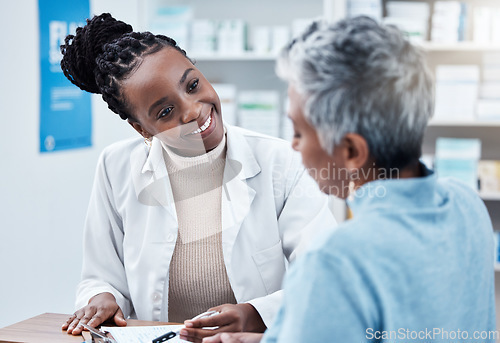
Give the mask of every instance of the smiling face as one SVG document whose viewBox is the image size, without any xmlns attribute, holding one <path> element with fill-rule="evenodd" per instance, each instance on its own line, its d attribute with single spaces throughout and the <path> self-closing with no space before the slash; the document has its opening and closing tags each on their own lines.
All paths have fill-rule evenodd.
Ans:
<svg viewBox="0 0 500 343">
<path fill-rule="evenodd" d="M 224 131 L 221 114 L 221 107 L 219 98 L 212 86 L 203 75 L 188 59 L 175 49 L 165 47 L 159 51 L 144 57 L 141 64 L 122 84 L 122 92 L 130 110 L 136 120 L 128 122 L 142 135 L 147 138 L 155 136 L 161 140 L 180 155 L 189 156 L 195 156 L 214 149 L 223 139 Z"/>
</svg>

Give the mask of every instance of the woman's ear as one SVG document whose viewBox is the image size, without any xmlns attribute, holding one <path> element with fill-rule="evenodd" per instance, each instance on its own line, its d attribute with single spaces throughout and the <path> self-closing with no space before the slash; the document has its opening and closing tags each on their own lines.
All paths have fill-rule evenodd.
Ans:
<svg viewBox="0 0 500 343">
<path fill-rule="evenodd" d="M 145 138 L 150 138 L 154 135 L 149 134 L 137 121 L 134 121 L 130 119 L 127 119 L 127 122 L 140 134 Z"/>
<path fill-rule="evenodd" d="M 349 170 L 358 170 L 365 166 L 369 162 L 370 158 L 370 153 L 367 142 L 361 135 L 354 133 L 349 133 L 344 136 L 342 141 L 343 149 L 343 156 L 345 163 L 345 167 Z"/>
</svg>

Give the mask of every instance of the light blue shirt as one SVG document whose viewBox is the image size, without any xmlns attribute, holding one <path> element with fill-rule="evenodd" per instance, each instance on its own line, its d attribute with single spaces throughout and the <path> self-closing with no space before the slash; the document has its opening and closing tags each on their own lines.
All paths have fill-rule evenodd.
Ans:
<svg viewBox="0 0 500 343">
<path fill-rule="evenodd" d="M 382 180 L 371 182 L 358 189 L 354 198 L 348 202 L 354 217 L 340 225 L 335 232 L 325 232 L 315 240 L 308 252 L 295 262 L 286 278 L 284 301 L 274 323 L 266 333 L 262 342 L 438 342 L 494 342 L 495 319 L 493 229 L 487 210 L 475 191 L 457 181 L 438 179 L 429 170 L 426 177 L 407 179 Z"/>
</svg>

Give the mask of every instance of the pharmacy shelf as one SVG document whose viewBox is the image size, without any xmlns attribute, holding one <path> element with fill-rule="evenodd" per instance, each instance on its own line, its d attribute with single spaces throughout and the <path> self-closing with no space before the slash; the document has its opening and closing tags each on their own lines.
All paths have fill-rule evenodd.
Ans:
<svg viewBox="0 0 500 343">
<path fill-rule="evenodd" d="M 247 52 L 240 54 L 218 54 L 196 55 L 188 56 L 192 59 L 196 61 L 216 61 L 214 62 L 221 61 L 275 61 L 278 55 L 279 54 L 266 53 L 268 54 L 260 54 L 252 52 Z"/>
<path fill-rule="evenodd" d="M 447 44 L 428 42 L 414 43 L 414 44 L 421 47 L 424 51 L 433 52 L 491 52 L 500 52 L 500 44 L 492 44 L 488 45 L 469 42 L 453 43 Z M 197 61 L 275 61 L 278 56 L 278 53 L 258 53 L 249 51 L 239 54 L 222 54 L 218 53 L 210 54 L 198 54 L 190 55 L 191 58 Z"/>
<path fill-rule="evenodd" d="M 496 51 L 500 52 L 500 44 L 480 44 L 472 42 L 468 42 L 450 43 L 449 44 L 429 42 L 423 42 L 421 43 L 415 43 L 415 45 L 422 47 L 425 51 L 434 52 L 448 52 L 446 51 L 455 52 L 469 52 L 467 51 L 473 52 Z"/>
<path fill-rule="evenodd" d="M 467 52 L 473 52 L 496 51 L 500 52 L 500 44 L 495 44 L 485 45 L 469 42 L 455 43 L 447 44 L 428 42 L 414 43 L 414 44 L 421 47 L 424 51 L 435 52 L 458 52 L 462 51 Z M 221 54 L 217 53 L 211 54 L 202 54 L 191 56 L 190 57 L 199 61 L 275 61 L 278 55 L 277 53 L 265 53 L 246 52 L 239 54 Z"/>
<path fill-rule="evenodd" d="M 428 125 L 431 127 L 500 127 L 500 120 L 494 121 L 464 121 L 442 120 L 436 120 L 434 119 L 430 121 Z"/>
<path fill-rule="evenodd" d="M 482 193 L 480 192 L 479 194 L 482 199 L 486 201 L 500 201 L 500 194 L 499 192 L 493 193 Z"/>
</svg>

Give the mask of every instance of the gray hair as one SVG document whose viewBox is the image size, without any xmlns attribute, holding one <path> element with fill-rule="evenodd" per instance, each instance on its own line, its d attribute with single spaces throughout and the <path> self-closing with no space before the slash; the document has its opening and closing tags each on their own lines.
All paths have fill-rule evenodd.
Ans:
<svg viewBox="0 0 500 343">
<path fill-rule="evenodd" d="M 403 168 L 420 157 L 423 137 L 427 123 L 433 113 L 434 103 L 433 81 L 422 54 L 419 49 L 411 45 L 397 28 L 380 24 L 367 17 L 358 17 L 331 24 L 317 20 L 301 35 L 293 40 L 282 52 L 277 64 L 277 72 L 280 77 L 292 83 L 298 91 L 305 96 L 304 113 L 306 118 L 317 131 L 321 146 L 329 154 L 347 133 L 357 133 L 367 141 L 371 156 L 379 168 Z"/>
</svg>

